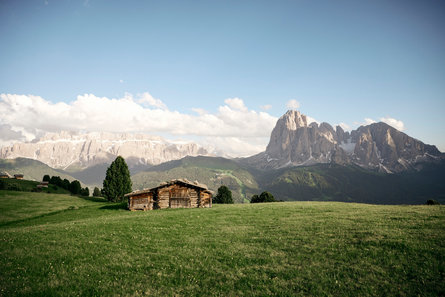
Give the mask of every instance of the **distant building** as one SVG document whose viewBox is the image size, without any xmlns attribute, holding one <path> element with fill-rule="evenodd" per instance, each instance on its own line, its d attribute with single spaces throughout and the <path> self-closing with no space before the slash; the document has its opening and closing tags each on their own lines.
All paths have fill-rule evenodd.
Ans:
<svg viewBox="0 0 445 297">
<path fill-rule="evenodd" d="M 11 178 L 11 176 L 6 172 L 0 172 L 0 178 Z"/>
<path fill-rule="evenodd" d="M 22 174 L 14 174 L 14 178 L 16 179 L 20 179 L 20 180 L 24 178 L 24 175 Z"/>
<path fill-rule="evenodd" d="M 128 210 L 146 210 L 170 208 L 187 208 L 212 207 L 212 192 L 208 189 L 206 185 L 198 183 L 197 181 L 191 182 L 186 179 L 176 179 L 163 183 L 154 188 L 135 191 L 124 196 L 128 198 Z"/>
<path fill-rule="evenodd" d="M 42 181 L 38 186 L 37 184 L 37 188 L 41 189 L 44 188 L 48 188 L 49 182 L 46 181 Z"/>
</svg>

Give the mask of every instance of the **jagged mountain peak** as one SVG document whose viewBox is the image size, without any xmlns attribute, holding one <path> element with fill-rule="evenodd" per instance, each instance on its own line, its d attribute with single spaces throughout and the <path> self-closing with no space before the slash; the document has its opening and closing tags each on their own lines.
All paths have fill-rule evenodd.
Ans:
<svg viewBox="0 0 445 297">
<path fill-rule="evenodd" d="M 365 126 L 361 126 L 350 133 L 344 131 L 339 125 L 335 129 L 329 124 L 324 122 L 320 124 L 314 123 L 307 125 L 307 117 L 296 110 L 289 110 L 278 121 L 271 134 L 270 141 L 265 152 L 250 158 L 246 161 L 262 168 L 278 168 L 290 166 L 298 166 L 324 163 L 355 164 L 368 169 L 375 169 L 389 173 L 415 169 L 426 162 L 435 162 L 445 157 L 435 146 L 425 144 L 415 139 L 387 124 L 382 122 L 375 123 Z"/>
<path fill-rule="evenodd" d="M 282 125 L 288 129 L 291 130 L 295 130 L 300 127 L 306 127 L 307 125 L 307 117 L 303 114 L 296 110 L 288 110 L 278 121 L 277 125 Z"/>
</svg>

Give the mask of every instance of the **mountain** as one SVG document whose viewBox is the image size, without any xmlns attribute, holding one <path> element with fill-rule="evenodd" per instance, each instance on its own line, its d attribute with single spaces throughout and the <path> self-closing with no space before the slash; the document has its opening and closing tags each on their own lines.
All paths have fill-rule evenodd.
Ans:
<svg viewBox="0 0 445 297">
<path fill-rule="evenodd" d="M 331 201 L 354 202 L 378 204 L 423 204 L 429 199 L 434 199 L 445 204 L 445 161 L 437 163 L 427 163 L 418 171 L 407 171 L 391 174 L 369 170 L 353 164 L 347 165 L 331 164 L 318 164 L 310 166 L 288 167 L 272 170 L 262 171 L 261 175 L 255 177 L 262 190 L 267 190 L 273 194 L 279 199 L 290 201 Z"/>
<path fill-rule="evenodd" d="M 0 158 L 5 159 L 14 159 L 19 157 L 32 159 L 40 161 L 53 168 L 63 169 L 72 171 L 76 171 L 100 164 L 109 164 L 119 155 L 123 156 L 127 161 L 129 167 L 136 167 L 142 165 L 157 165 L 165 162 L 182 158 L 186 156 L 209 155 L 208 151 L 202 147 L 194 143 L 182 142 L 169 142 L 162 138 L 140 134 L 87 133 L 83 134 L 68 132 L 63 132 L 59 133 L 50 133 L 36 141 L 25 143 L 18 143 L 0 149 Z"/>
<path fill-rule="evenodd" d="M 309 124 L 306 116 L 295 110 L 288 110 L 278 121 L 271 134 L 270 141 L 265 152 L 256 155 L 245 159 L 245 163 L 264 169 L 275 169 L 294 166 L 303 166 L 332 163 L 345 165 L 354 164 L 367 169 L 377 170 L 382 172 L 393 173 L 419 169 L 426 163 L 440 162 L 445 156 L 434 146 L 425 144 L 382 122 L 360 127 L 350 133 L 344 131 L 339 125 L 334 129 L 329 123 L 318 124 L 314 122 Z"/>
</svg>

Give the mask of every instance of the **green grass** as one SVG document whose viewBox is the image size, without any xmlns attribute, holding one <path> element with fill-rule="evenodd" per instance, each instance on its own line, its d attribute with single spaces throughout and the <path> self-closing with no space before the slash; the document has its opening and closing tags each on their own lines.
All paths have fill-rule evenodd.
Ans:
<svg viewBox="0 0 445 297">
<path fill-rule="evenodd" d="M 445 206 L 394 206 L 321 202 L 294 202 L 246 205 L 216 205 L 211 209 L 187 209 L 128 212 L 120 205 L 68 196 L 4 192 L 0 192 L 1 223 L 0 228 L 0 296 L 70 296 L 74 295 L 127 296 L 291 296 L 299 295 L 318 296 L 440 296 L 445 294 Z M 19 213 L 17 208 L 25 208 Z"/>
</svg>

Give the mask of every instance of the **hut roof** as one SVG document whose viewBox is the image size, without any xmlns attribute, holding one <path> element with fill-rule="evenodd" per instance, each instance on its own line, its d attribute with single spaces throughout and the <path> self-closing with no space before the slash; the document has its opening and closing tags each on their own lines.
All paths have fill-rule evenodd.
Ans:
<svg viewBox="0 0 445 297">
<path fill-rule="evenodd" d="M 8 176 L 10 179 L 12 177 L 9 173 L 5 171 L 1 171 L 0 174 L 2 176 Z"/>
<path fill-rule="evenodd" d="M 141 190 L 137 190 L 130 193 L 124 195 L 124 197 L 132 196 L 151 192 L 155 191 L 157 189 L 169 186 L 175 184 L 181 184 L 190 187 L 196 188 L 212 193 L 205 184 L 200 183 L 197 181 L 192 182 L 187 179 L 183 178 L 185 179 L 175 179 L 165 182 L 162 183 L 158 186 L 151 188 L 146 188 Z"/>
</svg>

